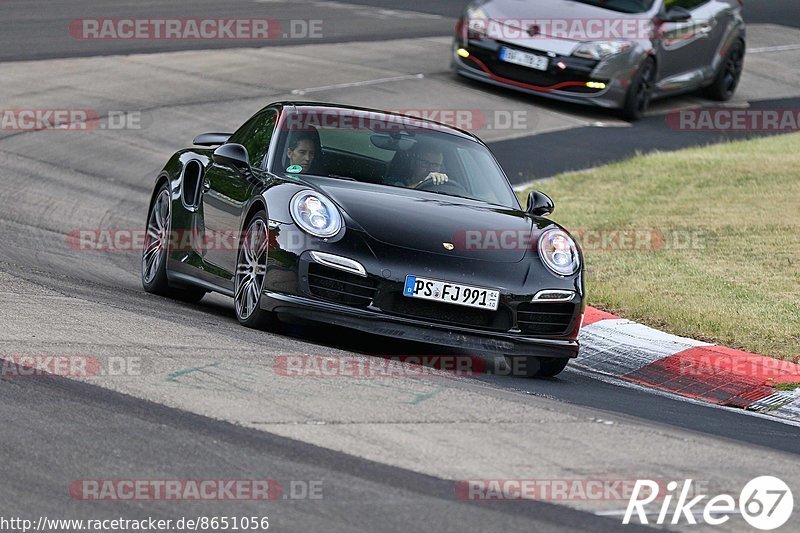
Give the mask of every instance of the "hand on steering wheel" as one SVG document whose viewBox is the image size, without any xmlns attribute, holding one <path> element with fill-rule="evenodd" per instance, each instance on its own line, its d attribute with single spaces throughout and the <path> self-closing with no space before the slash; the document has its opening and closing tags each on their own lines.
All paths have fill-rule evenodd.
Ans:
<svg viewBox="0 0 800 533">
<path fill-rule="evenodd" d="M 469 193 L 465 187 L 455 180 L 450 180 L 446 175 L 439 173 L 431 173 L 426 179 L 412 187 L 414 189 L 451 194 L 462 196 L 470 197 Z"/>
<path fill-rule="evenodd" d="M 424 179 L 413 186 L 415 189 L 426 183 L 426 182 L 430 182 L 434 185 L 439 185 L 448 182 L 449 178 L 446 174 L 437 172 L 430 172 Z"/>
</svg>

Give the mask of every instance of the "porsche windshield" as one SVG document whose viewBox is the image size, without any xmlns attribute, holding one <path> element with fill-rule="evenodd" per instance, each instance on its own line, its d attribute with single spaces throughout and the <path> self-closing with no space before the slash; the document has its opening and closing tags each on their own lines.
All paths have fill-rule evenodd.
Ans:
<svg viewBox="0 0 800 533">
<path fill-rule="evenodd" d="M 466 198 L 514 208 L 520 207 L 511 188 L 491 153 L 483 145 L 464 135 L 451 132 L 448 128 L 425 122 L 415 118 L 336 108 L 303 108 L 286 116 L 277 154 L 274 158 L 272 171 L 283 175 L 302 174 L 339 178 L 395 187 L 410 188 L 441 194 Z"/>
</svg>

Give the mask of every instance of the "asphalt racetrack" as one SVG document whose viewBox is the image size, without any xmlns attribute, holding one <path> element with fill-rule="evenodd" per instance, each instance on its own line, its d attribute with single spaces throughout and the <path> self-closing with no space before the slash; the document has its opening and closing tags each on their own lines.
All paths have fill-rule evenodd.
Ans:
<svg viewBox="0 0 800 533">
<path fill-rule="evenodd" d="M 0 108 L 9 109 L 95 109 L 104 125 L 90 131 L 0 131 L 0 353 L 5 361 L 24 354 L 80 355 L 121 362 L 119 372 L 85 378 L 0 376 L 2 518 L 111 518 L 243 516 L 267 517 L 272 531 L 618 531 L 627 501 L 621 499 L 538 501 L 465 501 L 457 490 L 459 480 L 504 479 L 696 480 L 709 494 L 736 493 L 754 476 L 775 475 L 800 488 L 800 427 L 765 417 L 679 399 L 569 368 L 556 379 L 531 380 L 493 375 L 380 379 L 292 378 L 274 371 L 276 357 L 288 354 L 379 357 L 449 353 L 437 347 L 382 339 L 324 326 L 288 326 L 274 334 L 241 328 L 228 299 L 212 294 L 193 306 L 144 293 L 139 280 L 139 250 L 101 252 L 77 249 L 71 235 L 82 229 L 143 227 L 153 180 L 167 158 L 203 131 L 229 131 L 270 101 L 289 99 L 327 100 L 389 109 L 480 110 L 484 119 L 475 132 L 491 144 L 516 184 L 625 157 L 639 150 L 668 149 L 717 141 L 719 135 L 678 133 L 667 126 L 666 114 L 705 103 L 696 94 L 659 102 L 642 122 L 631 125 L 608 113 L 543 101 L 457 79 L 448 70 L 449 37 L 461 2 L 305 2 L 103 2 L 10 1 L 2 4 Z M 80 41 L 68 34 L 69 21 L 84 17 L 272 17 L 283 20 L 320 18 L 332 28 L 322 39 L 280 40 L 266 48 L 232 43 Z M 800 49 L 784 48 L 800 43 L 795 1 L 749 2 L 751 49 L 735 106 L 795 107 L 800 94 Z M 75 496 L 75 482 L 99 480 L 278 480 L 284 493 L 272 501 L 96 501 Z M 743 519 L 732 517 L 725 530 L 750 531 Z M 796 514 L 784 528 L 797 531 L 800 521 Z M 499 122 L 517 111 L 517 125 Z M 112 127 L 111 118 L 123 115 L 123 127 Z"/>
</svg>

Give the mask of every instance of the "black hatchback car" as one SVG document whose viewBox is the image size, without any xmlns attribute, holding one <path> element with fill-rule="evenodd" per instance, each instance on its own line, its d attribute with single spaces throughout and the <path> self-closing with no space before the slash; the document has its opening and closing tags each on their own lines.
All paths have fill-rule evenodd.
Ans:
<svg viewBox="0 0 800 533">
<path fill-rule="evenodd" d="M 176 152 L 157 178 L 150 203 L 145 247 L 142 258 L 142 283 L 147 291 L 196 302 L 209 290 L 233 297 L 238 320 L 247 327 L 269 327 L 277 317 L 320 321 L 390 337 L 433 343 L 479 354 L 498 354 L 527 362 L 527 374 L 555 376 L 579 350 L 577 339 L 585 307 L 581 252 L 567 231 L 545 217 L 554 209 L 551 199 L 534 191 L 523 209 L 495 158 L 481 141 L 465 131 L 412 117 L 359 108 L 310 103 L 277 102 L 262 109 L 235 132 L 202 134 L 194 140 L 195 147 Z"/>
</svg>

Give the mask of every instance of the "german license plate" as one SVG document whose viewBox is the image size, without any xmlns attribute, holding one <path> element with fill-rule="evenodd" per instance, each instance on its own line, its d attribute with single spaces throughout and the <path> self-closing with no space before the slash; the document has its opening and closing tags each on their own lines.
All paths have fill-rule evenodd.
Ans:
<svg viewBox="0 0 800 533">
<path fill-rule="evenodd" d="M 408 275 L 405 281 L 403 295 L 407 297 L 436 301 L 490 310 L 497 310 L 500 296 L 499 291 L 444 281 L 424 278 Z"/>
<path fill-rule="evenodd" d="M 502 47 L 499 58 L 503 61 L 519 65 L 538 70 L 545 71 L 548 69 L 549 61 L 547 57 L 529 53 L 505 47 Z"/>
</svg>

